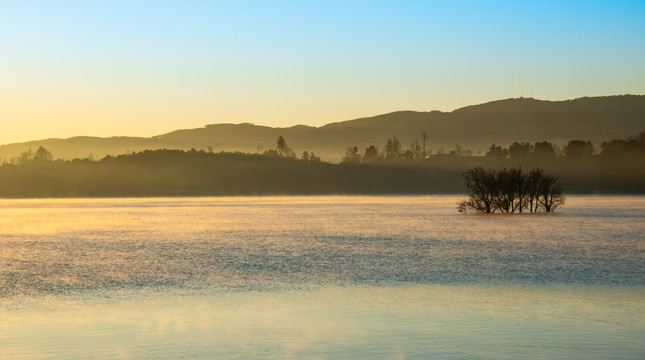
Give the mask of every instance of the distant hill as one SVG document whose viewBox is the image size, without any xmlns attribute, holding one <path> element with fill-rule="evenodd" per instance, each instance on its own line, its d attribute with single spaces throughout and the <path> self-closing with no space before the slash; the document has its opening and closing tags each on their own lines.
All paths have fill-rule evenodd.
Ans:
<svg viewBox="0 0 645 360">
<path fill-rule="evenodd" d="M 645 130 L 645 95 L 622 95 L 602 97 L 587 97 L 564 101 L 547 101 L 530 98 L 505 99 L 462 108 L 449 112 L 432 111 L 428 112 L 402 111 L 387 114 L 328 124 L 321 127 L 298 125 L 286 128 L 275 128 L 250 124 L 212 124 L 202 128 L 179 130 L 149 138 L 133 137 L 74 137 L 66 139 L 48 139 L 0 146 L 0 158 L 9 159 L 27 150 L 43 146 L 50 150 L 56 158 L 85 158 L 91 154 L 94 158 L 101 158 L 108 154 L 120 154 L 147 149 L 207 149 L 210 145 L 214 151 L 232 151 L 255 152 L 274 148 L 278 136 L 284 136 L 289 146 L 299 155 L 305 150 L 314 152 L 324 160 L 338 162 L 348 146 L 358 146 L 361 150 L 372 144 L 382 149 L 388 137 L 396 134 L 405 148 L 415 139 L 421 140 L 421 134 L 424 129 L 430 134 L 427 148 L 434 152 L 441 149 L 449 151 L 459 144 L 475 153 L 486 150 L 492 143 L 507 146 L 514 141 L 552 141 L 561 145 L 572 139 L 590 140 L 596 144 L 614 138 L 624 138 Z"/>
</svg>

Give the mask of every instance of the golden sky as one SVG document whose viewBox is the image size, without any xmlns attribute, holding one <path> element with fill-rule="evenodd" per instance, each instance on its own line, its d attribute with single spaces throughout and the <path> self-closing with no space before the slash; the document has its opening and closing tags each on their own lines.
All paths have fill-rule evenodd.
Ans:
<svg viewBox="0 0 645 360">
<path fill-rule="evenodd" d="M 504 98 L 524 96 L 554 101 L 592 95 L 645 94 L 645 5 L 644 1 L 580 2 L 531 2 L 499 1 L 486 2 L 392 1 L 322 1 L 302 2 L 284 1 L 148 2 L 144 1 L 52 2 L 42 0 L 0 4 L 0 144 L 55 137 L 83 135 L 106 136 L 151 136 L 182 128 L 196 128 L 212 123 L 244 122 L 283 127 L 299 124 L 318 125 L 401 110 L 450 111 L 459 107 Z"/>
</svg>

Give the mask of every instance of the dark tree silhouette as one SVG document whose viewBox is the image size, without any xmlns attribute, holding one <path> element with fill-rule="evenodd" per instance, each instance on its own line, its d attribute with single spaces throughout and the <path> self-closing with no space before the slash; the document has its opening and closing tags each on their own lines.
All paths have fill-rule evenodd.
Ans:
<svg viewBox="0 0 645 360">
<path fill-rule="evenodd" d="M 40 146 L 35 153 L 30 148 L 28 151 L 22 152 L 19 156 L 12 159 L 11 163 L 18 165 L 41 165 L 45 163 L 49 163 L 53 161 L 53 156 L 51 152 L 42 146 Z"/>
<path fill-rule="evenodd" d="M 385 148 L 385 159 L 388 160 L 398 160 L 400 155 L 401 146 L 400 142 L 396 136 L 394 134 L 392 138 L 388 138 Z"/>
<path fill-rule="evenodd" d="M 536 142 L 534 146 L 534 150 L 533 151 L 536 157 L 543 159 L 554 159 L 556 154 L 555 147 L 552 143 L 545 141 L 542 142 Z"/>
<path fill-rule="evenodd" d="M 578 161 L 583 160 L 589 158 L 593 155 L 594 150 L 593 145 L 590 141 L 574 140 L 570 140 L 565 149 L 565 154 L 567 158 L 574 161 Z"/>
<path fill-rule="evenodd" d="M 515 200 L 515 186 L 513 173 L 505 168 L 497 173 L 494 180 L 496 184 L 495 189 L 497 190 L 493 200 L 494 209 L 504 213 L 509 213 L 513 212 L 513 204 Z"/>
<path fill-rule="evenodd" d="M 497 193 L 497 188 L 495 180 L 495 171 L 487 171 L 482 167 L 477 167 L 467 170 L 463 175 L 465 182 L 466 194 L 468 195 L 468 199 L 460 202 L 458 208 L 460 212 L 466 212 L 470 209 L 482 213 L 492 213 L 494 210 L 494 203 Z"/>
<path fill-rule="evenodd" d="M 380 157 L 378 151 L 378 150 L 374 145 L 370 145 L 367 149 L 366 147 L 363 157 L 363 162 L 366 163 L 374 163 L 378 161 Z"/>
<path fill-rule="evenodd" d="M 309 155 L 308 162 L 311 163 L 321 163 L 321 160 L 319 156 L 315 155 L 316 154 L 312 151 Z M 304 157 L 304 154 L 303 155 Z"/>
<path fill-rule="evenodd" d="M 509 158 L 513 160 L 522 160 L 527 159 L 533 150 L 532 146 L 526 142 L 519 143 L 515 142 L 509 146 L 508 150 Z"/>
<path fill-rule="evenodd" d="M 51 152 L 42 146 L 40 146 L 35 153 L 33 158 L 34 162 L 40 163 L 49 162 L 53 161 L 53 156 Z"/>
<path fill-rule="evenodd" d="M 538 202 L 540 194 L 540 182 L 545 172 L 541 169 L 535 168 L 529 173 L 526 180 L 527 198 L 530 213 L 531 212 L 537 211 L 538 206 Z"/>
<path fill-rule="evenodd" d="M 277 140 L 276 147 L 277 152 L 280 156 L 285 157 L 295 158 L 296 156 L 293 150 L 291 150 L 283 136 L 279 136 Z"/>
<path fill-rule="evenodd" d="M 409 149 L 399 155 L 400 160 L 408 161 L 410 162 L 415 160 L 415 155 L 413 151 Z"/>
<path fill-rule="evenodd" d="M 539 193 L 539 204 L 543 207 L 546 212 L 552 212 L 558 207 L 563 204 L 565 199 L 563 195 L 563 189 L 557 177 L 550 175 L 545 175 L 540 178 Z"/>
<path fill-rule="evenodd" d="M 18 156 L 11 159 L 11 163 L 19 165 L 25 165 L 30 164 L 33 158 L 33 152 L 30 147 L 28 150 L 23 152 Z"/>
<path fill-rule="evenodd" d="M 523 175 L 521 167 L 517 169 L 511 169 L 513 178 L 514 185 L 514 189 L 516 196 L 516 200 L 513 207 L 513 212 L 517 210 L 521 214 L 526 207 L 528 196 L 528 176 Z"/>
<path fill-rule="evenodd" d="M 546 212 L 551 212 L 564 203 L 562 186 L 557 177 L 550 175 L 545 175 L 542 169 L 534 169 L 528 174 L 523 174 L 520 168 L 504 169 L 498 172 L 491 170 L 484 170 L 481 166 L 467 170 L 463 175 L 465 182 L 465 187 L 468 198 L 458 203 L 458 211 L 463 212 L 473 211 L 481 213 L 492 213 L 496 212 L 507 213 L 521 212 L 528 207 L 530 212 L 536 212 L 541 208 Z"/>
<path fill-rule="evenodd" d="M 601 155 L 604 157 L 613 157 L 636 156 L 645 154 L 645 132 L 640 132 L 639 134 L 633 137 L 625 139 L 614 139 L 601 143 Z"/>
<path fill-rule="evenodd" d="M 408 152 L 412 153 L 412 160 L 417 160 L 417 161 L 425 157 L 425 154 L 423 154 L 421 145 L 420 145 L 418 140 L 416 139 L 410 143 L 409 151 L 408 149 L 404 154 Z M 404 155 L 404 159 L 408 160 L 409 156 L 410 155 Z M 408 158 L 405 157 L 407 156 Z"/>
<path fill-rule="evenodd" d="M 496 144 L 492 144 L 486 154 L 487 157 L 501 159 L 506 159 L 508 156 L 508 150 L 499 146 L 494 145 Z"/>
<path fill-rule="evenodd" d="M 361 155 L 357 146 L 353 146 L 355 147 L 348 147 L 341 161 L 342 163 L 349 164 L 355 164 L 360 163 L 361 159 Z"/>
<path fill-rule="evenodd" d="M 426 150 L 426 143 L 429 137 L 429 136 L 428 132 L 424 129 L 422 132 L 422 138 L 423 144 L 422 157 L 424 157 L 428 154 Z"/>
</svg>

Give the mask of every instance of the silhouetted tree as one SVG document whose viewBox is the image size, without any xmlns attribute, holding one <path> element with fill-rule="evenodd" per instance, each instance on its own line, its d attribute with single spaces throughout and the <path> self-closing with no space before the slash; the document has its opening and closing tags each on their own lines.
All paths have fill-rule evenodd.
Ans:
<svg viewBox="0 0 645 360">
<path fill-rule="evenodd" d="M 321 160 L 319 156 L 315 155 L 314 151 L 309 154 L 309 163 L 321 163 Z"/>
<path fill-rule="evenodd" d="M 268 149 L 261 153 L 265 156 L 270 157 L 281 157 L 276 149 Z"/>
<path fill-rule="evenodd" d="M 527 196 L 527 200 L 529 207 L 529 211 L 532 212 L 537 211 L 538 206 L 538 202 L 540 195 L 540 182 L 544 172 L 542 169 L 536 168 L 529 173 L 526 180 Z"/>
<path fill-rule="evenodd" d="M 312 163 L 320 163 L 321 161 L 320 157 L 316 156 L 314 152 L 312 152 L 304 151 L 301 157 L 301 160 L 305 162 Z"/>
<path fill-rule="evenodd" d="M 370 146 L 366 148 L 363 157 L 363 162 L 366 163 L 374 163 L 378 161 L 380 157 L 378 151 L 378 150 L 374 145 L 370 145 Z"/>
<path fill-rule="evenodd" d="M 410 161 L 410 162 L 415 160 L 415 155 L 412 150 L 408 149 L 399 156 L 400 159 L 406 161 Z"/>
<path fill-rule="evenodd" d="M 515 186 L 513 174 L 512 172 L 505 168 L 498 172 L 494 178 L 496 191 L 494 195 L 493 202 L 494 209 L 504 213 L 509 213 L 513 212 L 513 205 L 515 201 Z"/>
<path fill-rule="evenodd" d="M 392 138 L 388 138 L 387 142 L 385 146 L 385 159 L 388 160 L 398 160 L 400 154 L 401 146 L 400 142 L 396 136 L 394 134 Z"/>
<path fill-rule="evenodd" d="M 42 146 L 40 146 L 35 153 L 33 158 L 34 162 L 38 163 L 51 162 L 53 161 L 53 156 L 51 152 Z"/>
<path fill-rule="evenodd" d="M 470 209 L 482 213 L 492 213 L 494 210 L 494 202 L 497 195 L 497 185 L 495 179 L 495 171 L 487 171 L 482 167 L 478 167 L 467 170 L 464 174 L 466 194 L 468 195 L 468 199 L 461 201 L 458 205 L 459 212 L 466 212 Z"/>
<path fill-rule="evenodd" d="M 424 157 L 428 155 L 428 153 L 426 150 L 426 143 L 428 139 L 429 135 L 427 131 L 424 129 L 422 132 L 422 138 L 423 144 L 422 157 Z"/>
<path fill-rule="evenodd" d="M 13 164 L 20 165 L 25 165 L 29 164 L 32 160 L 34 154 L 30 147 L 28 150 L 23 152 L 18 156 L 11 159 L 11 163 Z"/>
<path fill-rule="evenodd" d="M 296 156 L 294 152 L 290 148 L 287 144 L 286 141 L 283 136 L 279 136 L 277 140 L 276 147 L 276 149 L 279 155 L 283 157 L 288 157 L 295 158 Z"/>
<path fill-rule="evenodd" d="M 536 157 L 543 159 L 550 159 L 554 158 L 556 154 L 555 150 L 555 146 L 552 143 L 545 141 L 541 142 L 537 142 L 535 143 L 533 152 Z"/>
<path fill-rule="evenodd" d="M 348 147 L 341 161 L 342 163 L 353 164 L 360 163 L 361 159 L 361 155 L 357 146 L 353 146 L 355 147 Z"/>
<path fill-rule="evenodd" d="M 523 160 L 528 159 L 529 155 L 531 154 L 533 150 L 531 145 L 527 142 L 517 143 L 519 142 L 514 142 L 509 146 L 508 150 L 509 158 L 512 160 Z"/>
<path fill-rule="evenodd" d="M 496 144 L 492 144 L 485 156 L 491 158 L 502 159 L 506 159 L 508 156 L 508 150 L 499 146 L 494 145 Z"/>
<path fill-rule="evenodd" d="M 411 142 L 409 150 L 412 154 L 413 155 L 413 159 L 418 161 L 419 160 L 426 156 L 425 155 L 422 151 L 422 148 L 417 139 L 416 139 Z"/>
<path fill-rule="evenodd" d="M 535 169 L 528 174 L 523 174 L 520 168 L 504 169 L 498 172 L 491 170 L 485 170 L 481 167 L 477 167 L 464 172 L 465 186 L 468 198 L 458 203 L 458 210 L 462 212 L 473 211 L 483 213 L 491 213 L 498 212 L 507 213 L 522 212 L 528 205 L 531 212 L 537 212 L 540 207 L 547 212 L 551 212 L 564 203 L 565 199 L 563 195 L 562 186 L 557 177 L 550 175 L 545 175 L 541 169 Z"/>
<path fill-rule="evenodd" d="M 633 137 L 625 139 L 614 139 L 601 143 L 601 155 L 604 157 L 616 157 L 630 155 L 628 156 L 641 155 L 645 155 L 645 132 L 642 132 Z"/>
<path fill-rule="evenodd" d="M 49 163 L 53 161 L 53 156 L 51 152 L 42 146 L 40 146 L 35 153 L 31 149 L 31 148 L 27 151 L 23 152 L 17 157 L 12 158 L 10 163 L 17 165 L 40 165 L 45 163 Z"/>
<path fill-rule="evenodd" d="M 539 200 L 539 204 L 543 207 L 546 212 L 551 212 L 555 210 L 560 205 L 564 204 L 565 199 L 563 195 L 563 190 L 562 186 L 557 177 L 550 175 L 545 175 L 540 178 L 539 193 L 540 197 Z"/>
<path fill-rule="evenodd" d="M 528 192 L 528 176 L 522 173 L 522 168 L 520 167 L 514 171 L 514 177 L 516 196 L 517 199 L 513 211 L 517 210 L 522 213 L 527 204 L 529 195 Z"/>
<path fill-rule="evenodd" d="M 571 160 L 578 161 L 590 158 L 593 154 L 593 144 L 589 141 L 576 140 L 572 140 L 568 142 L 564 151 L 567 158 Z"/>
</svg>

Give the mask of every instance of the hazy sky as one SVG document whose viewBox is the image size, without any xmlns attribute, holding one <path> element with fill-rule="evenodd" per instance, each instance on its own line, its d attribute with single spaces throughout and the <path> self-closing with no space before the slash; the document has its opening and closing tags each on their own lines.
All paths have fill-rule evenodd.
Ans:
<svg viewBox="0 0 645 360">
<path fill-rule="evenodd" d="M 0 0 L 0 144 L 53 137 L 133 135 L 150 136 L 181 128 L 192 128 L 220 122 L 251 122 L 270 126 L 317 125 L 400 110 L 451 110 L 466 105 L 519 96 L 556 100 L 587 96 L 623 94 L 645 94 L 645 1 L 345 1 L 243 1 L 128 1 L 106 0 L 59 1 Z"/>
</svg>

